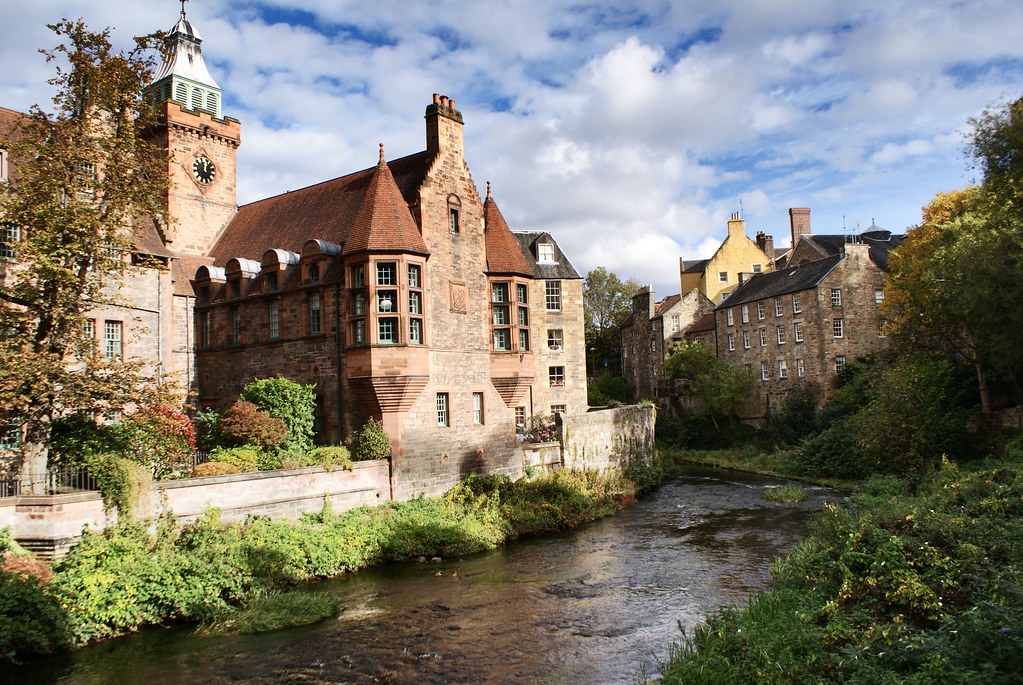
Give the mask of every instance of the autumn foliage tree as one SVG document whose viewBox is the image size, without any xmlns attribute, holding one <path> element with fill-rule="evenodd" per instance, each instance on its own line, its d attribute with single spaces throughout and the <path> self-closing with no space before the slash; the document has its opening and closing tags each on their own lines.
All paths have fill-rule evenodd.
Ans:
<svg viewBox="0 0 1023 685">
<path fill-rule="evenodd" d="M 152 64 L 150 52 L 158 36 L 139 37 L 131 51 L 114 51 L 107 31 L 91 32 L 83 22 L 62 21 L 51 26 L 61 44 L 43 54 L 55 64 L 53 112 L 34 106 L 4 143 L 11 158 L 10 180 L 0 193 L 0 219 L 20 236 L 14 261 L 4 266 L 0 294 L 0 420 L 22 426 L 27 472 L 38 478 L 45 469 L 51 424 L 56 417 L 84 411 L 97 413 L 159 399 L 150 369 L 130 360 L 109 360 L 95 352 L 85 326 L 89 310 L 123 304 L 118 288 L 140 265 L 131 257 L 136 227 L 163 219 L 162 194 L 167 186 L 167 171 L 163 153 L 147 141 L 143 133 L 153 123 L 153 112 L 142 99 L 142 89 L 149 81 Z"/>
</svg>

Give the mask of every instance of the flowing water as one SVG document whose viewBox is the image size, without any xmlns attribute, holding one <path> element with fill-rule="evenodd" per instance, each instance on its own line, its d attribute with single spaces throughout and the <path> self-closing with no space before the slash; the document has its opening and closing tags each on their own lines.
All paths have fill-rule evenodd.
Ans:
<svg viewBox="0 0 1023 685">
<path fill-rule="evenodd" d="M 763 492 L 781 481 L 697 468 L 620 514 L 563 535 L 518 543 L 492 553 L 438 563 L 391 565 L 315 586 L 337 594 L 345 608 L 337 618 L 309 627 L 253 636 L 198 638 L 183 628 L 153 630 L 0 673 L 2 682 L 142 685 L 185 684 L 496 683 L 505 684 L 636 683 L 656 674 L 672 643 L 721 606 L 742 604 L 746 595 L 768 582 L 770 563 L 805 534 L 806 516 L 834 493 L 809 487 L 805 503 L 781 504 L 763 500 Z"/>
</svg>

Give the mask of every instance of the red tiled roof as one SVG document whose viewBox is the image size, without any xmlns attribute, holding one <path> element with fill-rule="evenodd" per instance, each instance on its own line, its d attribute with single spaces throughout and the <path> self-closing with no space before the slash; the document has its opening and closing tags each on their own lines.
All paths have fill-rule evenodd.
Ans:
<svg viewBox="0 0 1023 685">
<path fill-rule="evenodd" d="M 715 313 L 712 311 L 704 315 L 685 330 L 685 334 L 714 331 L 716 327 L 715 320 Z"/>
<path fill-rule="evenodd" d="M 321 239 L 340 244 L 345 244 L 376 168 L 372 167 L 352 174 L 242 206 L 210 252 L 218 266 L 224 266 L 230 258 L 239 257 L 259 260 L 266 249 L 279 248 L 300 253 L 303 245 L 308 239 Z M 414 202 L 432 158 L 432 153 L 424 151 L 388 163 L 394 183 L 406 203 Z"/>
<path fill-rule="evenodd" d="M 365 251 L 398 251 L 428 254 L 430 253 L 385 160 L 381 144 L 380 161 L 371 173 L 368 184 L 343 248 L 344 255 Z"/>
<path fill-rule="evenodd" d="M 26 118 L 26 115 L 8 108 L 0 107 L 0 146 L 8 138 L 20 122 Z"/>
<path fill-rule="evenodd" d="M 667 311 L 681 300 L 681 294 L 673 294 L 675 295 L 668 296 L 656 304 L 653 318 L 658 318 L 663 316 L 666 311 Z"/>
<path fill-rule="evenodd" d="M 173 290 L 174 295 L 193 296 L 194 294 L 191 282 L 200 266 L 212 264 L 213 260 L 205 257 L 189 256 L 183 256 L 172 259 L 170 264 Z"/>
<path fill-rule="evenodd" d="M 487 269 L 489 273 L 516 274 L 527 276 L 532 276 L 532 270 L 524 257 L 518 244 L 496 203 L 491 196 L 488 181 L 488 191 L 484 204 L 485 238 L 487 262 Z"/>
</svg>

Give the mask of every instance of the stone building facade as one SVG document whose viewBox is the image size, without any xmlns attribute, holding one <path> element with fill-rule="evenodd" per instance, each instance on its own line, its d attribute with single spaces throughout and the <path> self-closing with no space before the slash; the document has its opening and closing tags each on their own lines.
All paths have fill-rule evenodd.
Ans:
<svg viewBox="0 0 1023 685">
<path fill-rule="evenodd" d="M 663 372 L 663 361 L 675 342 L 682 340 L 693 325 L 713 310 L 714 304 L 698 289 L 691 290 L 684 295 L 674 294 L 656 303 L 652 290 L 646 285 L 633 296 L 631 313 L 621 325 L 623 374 L 630 397 L 634 399 L 666 399 L 671 395 L 672 389 Z"/>
<path fill-rule="evenodd" d="M 736 211 L 727 223 L 727 235 L 713 255 L 709 259 L 691 260 L 680 260 L 680 282 L 682 294 L 697 289 L 717 305 L 751 274 L 771 271 L 774 263 L 773 238 L 759 231 L 754 242 L 746 236 L 745 222 Z"/>
<path fill-rule="evenodd" d="M 881 332 L 878 308 L 883 299 L 887 264 L 887 249 L 867 240 L 857 239 L 844 245 L 840 253 L 750 278 L 715 309 L 716 345 L 718 357 L 730 364 L 750 371 L 754 378 L 753 395 L 739 411 L 740 418 L 762 421 L 778 408 L 788 394 L 801 389 L 812 393 L 823 402 L 834 388 L 838 373 L 846 363 L 880 350 L 886 344 Z"/>
</svg>

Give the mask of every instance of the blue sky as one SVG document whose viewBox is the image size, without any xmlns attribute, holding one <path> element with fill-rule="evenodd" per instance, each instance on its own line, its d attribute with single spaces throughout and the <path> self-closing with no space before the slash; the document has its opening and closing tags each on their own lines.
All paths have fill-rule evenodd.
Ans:
<svg viewBox="0 0 1023 685">
<path fill-rule="evenodd" d="M 709 257 L 724 235 L 728 215 L 742 208 L 750 237 L 761 229 L 782 246 L 789 242 L 788 207 L 810 207 L 814 233 L 839 233 L 876 224 L 899 232 L 916 223 L 922 206 L 936 193 L 963 186 L 974 179 L 961 139 L 970 119 L 990 104 L 1023 96 L 1023 3 L 1013 0 L 851 2 L 824 0 L 494 0 L 485 3 L 454 0 L 352 2 L 345 0 L 264 1 L 191 0 L 185 9 L 203 36 L 206 61 L 225 93 L 225 114 L 242 120 L 243 144 L 239 152 L 239 202 L 247 202 L 374 165 L 380 141 L 391 159 L 424 149 L 423 111 L 435 91 L 455 98 L 465 117 L 466 158 L 479 189 L 491 180 L 495 197 L 514 230 L 551 230 L 582 274 L 598 265 L 653 286 L 660 297 L 678 291 L 678 260 Z M 92 28 L 113 27 L 115 43 L 127 45 L 133 35 L 173 26 L 181 6 L 174 0 L 41 0 L 0 6 L 0 105 L 20 110 L 48 101 L 48 67 L 36 50 L 54 44 L 45 23 L 82 16 Z"/>
</svg>

